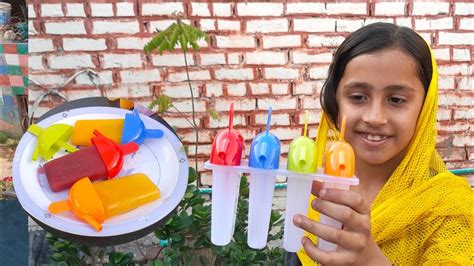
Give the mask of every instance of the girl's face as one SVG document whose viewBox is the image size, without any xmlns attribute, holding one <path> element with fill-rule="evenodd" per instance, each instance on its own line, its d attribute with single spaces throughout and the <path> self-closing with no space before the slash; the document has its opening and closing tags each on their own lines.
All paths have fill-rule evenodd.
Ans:
<svg viewBox="0 0 474 266">
<path fill-rule="evenodd" d="M 403 158 L 414 133 L 418 117 L 424 101 L 425 91 L 417 73 L 417 64 L 412 57 L 398 49 L 389 49 L 370 54 L 363 54 L 352 59 L 346 66 L 343 76 L 338 85 L 336 96 L 339 107 L 339 126 L 344 114 L 346 118 L 346 128 L 345 139 L 354 148 L 357 164 L 374 165 L 382 166 L 388 164 L 399 164 Z"/>
</svg>

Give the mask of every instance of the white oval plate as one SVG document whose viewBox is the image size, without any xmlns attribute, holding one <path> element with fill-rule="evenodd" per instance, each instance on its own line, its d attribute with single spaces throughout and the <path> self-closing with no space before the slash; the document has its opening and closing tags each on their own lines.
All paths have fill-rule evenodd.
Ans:
<svg viewBox="0 0 474 266">
<path fill-rule="evenodd" d="M 164 137 L 157 139 L 146 139 L 136 153 L 125 156 L 123 169 L 116 178 L 135 173 L 145 173 L 160 189 L 161 195 L 159 199 L 124 214 L 116 216 L 106 220 L 101 231 L 97 232 L 89 225 L 75 217 L 71 212 L 66 212 L 55 215 L 48 213 L 48 207 L 51 202 L 67 199 L 69 190 L 56 193 L 51 191 L 44 175 L 38 173 L 38 168 L 46 162 L 40 159 L 34 162 L 31 158 L 37 141 L 37 137 L 27 132 L 22 137 L 16 150 L 13 161 L 13 181 L 16 194 L 23 208 L 32 216 L 46 225 L 58 230 L 76 235 L 96 237 L 116 236 L 134 232 L 152 225 L 164 218 L 176 208 L 183 197 L 187 186 L 188 174 L 188 160 L 183 147 L 177 136 L 165 126 L 157 121 L 147 116 L 140 115 L 147 129 L 160 129 L 164 131 Z M 70 110 L 53 115 L 39 122 L 38 125 L 45 128 L 53 124 L 65 124 L 74 125 L 76 120 L 85 119 L 111 119 L 124 118 L 130 111 L 118 108 L 104 107 L 84 107 Z M 58 152 L 53 159 L 62 156 L 66 152 Z"/>
</svg>

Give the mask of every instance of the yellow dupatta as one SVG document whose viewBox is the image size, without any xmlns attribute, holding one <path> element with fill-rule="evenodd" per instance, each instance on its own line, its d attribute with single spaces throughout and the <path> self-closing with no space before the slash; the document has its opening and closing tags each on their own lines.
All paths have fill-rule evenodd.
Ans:
<svg viewBox="0 0 474 266">
<path fill-rule="evenodd" d="M 374 239 L 385 255 L 395 265 L 474 265 L 474 244 L 473 240 L 474 232 L 474 194 L 465 178 L 456 176 L 450 173 L 435 149 L 437 133 L 436 122 L 438 99 L 437 85 L 438 79 L 437 65 L 431 49 L 433 74 L 423 107 L 417 122 L 415 134 L 412 139 L 407 153 L 402 161 L 392 174 L 371 205 L 371 229 Z M 324 113 L 319 124 L 317 141 L 319 166 L 321 166 L 326 143 L 337 135 L 337 130 L 328 120 Z M 303 265 L 317 265 L 302 249 L 297 253 Z M 308 217 L 315 220 L 319 220 L 319 214 L 309 206 Z M 310 238 L 316 243 L 316 237 L 307 233 Z M 310 202 L 315 198 L 311 196 Z"/>
</svg>

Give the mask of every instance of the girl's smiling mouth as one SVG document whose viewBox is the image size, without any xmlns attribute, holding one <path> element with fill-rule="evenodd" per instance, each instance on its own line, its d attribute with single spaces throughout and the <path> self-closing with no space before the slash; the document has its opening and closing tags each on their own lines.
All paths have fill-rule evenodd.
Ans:
<svg viewBox="0 0 474 266">
<path fill-rule="evenodd" d="M 371 148 L 377 148 L 383 145 L 389 141 L 392 136 L 385 134 L 375 133 L 361 132 L 357 132 L 360 136 L 363 142 L 367 146 Z"/>
</svg>

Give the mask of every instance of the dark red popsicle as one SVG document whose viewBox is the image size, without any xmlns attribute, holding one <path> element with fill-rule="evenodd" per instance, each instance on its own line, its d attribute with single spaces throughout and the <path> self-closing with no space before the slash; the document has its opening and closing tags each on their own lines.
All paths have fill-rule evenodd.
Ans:
<svg viewBox="0 0 474 266">
<path fill-rule="evenodd" d="M 83 148 L 75 152 L 53 160 L 46 163 L 43 167 L 50 187 L 53 192 L 61 191 L 69 188 L 78 180 L 84 177 L 88 177 L 92 181 L 106 177 L 111 178 L 117 175 L 123 166 L 123 156 L 130 153 L 137 151 L 139 146 L 133 142 L 119 146 L 109 139 L 105 137 L 97 131 L 93 133 L 97 136 L 92 138 L 93 145 L 88 147 Z"/>
</svg>

